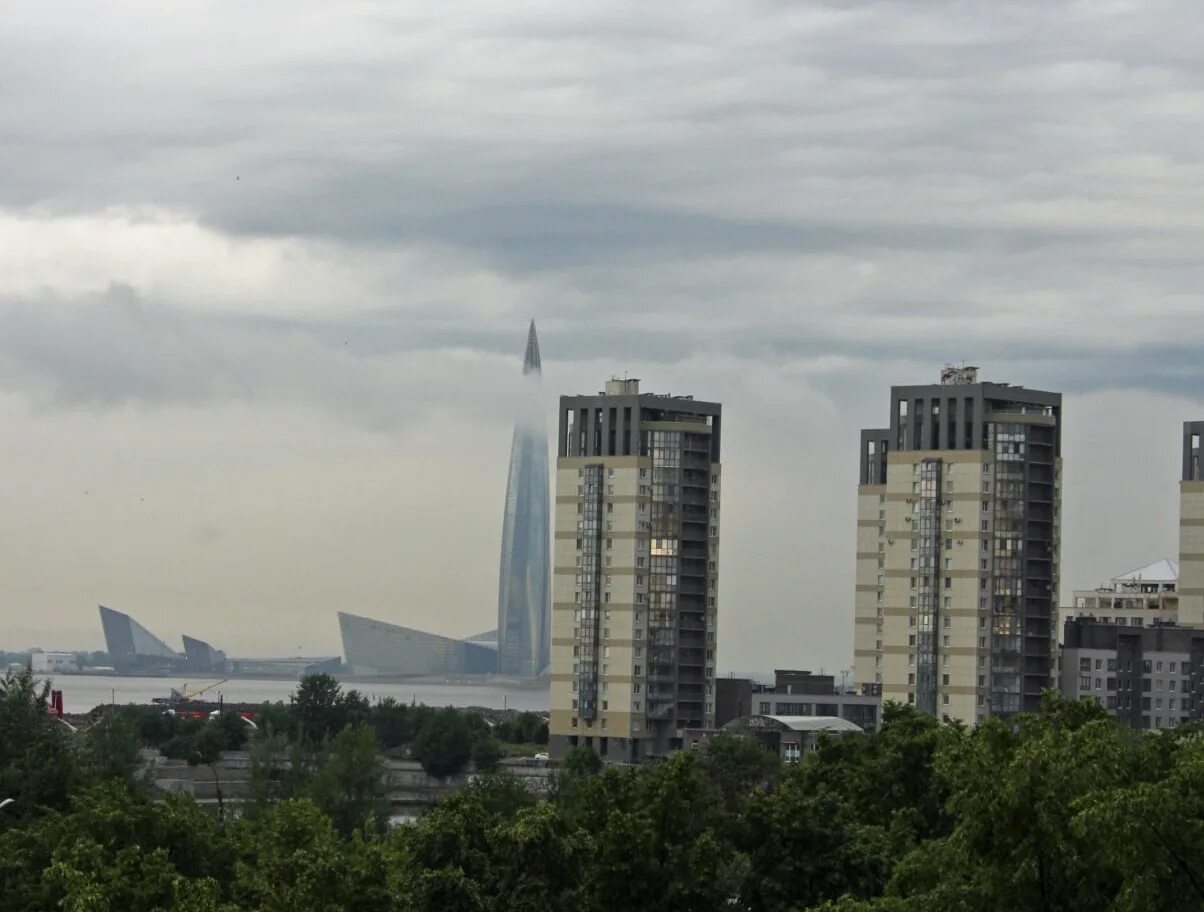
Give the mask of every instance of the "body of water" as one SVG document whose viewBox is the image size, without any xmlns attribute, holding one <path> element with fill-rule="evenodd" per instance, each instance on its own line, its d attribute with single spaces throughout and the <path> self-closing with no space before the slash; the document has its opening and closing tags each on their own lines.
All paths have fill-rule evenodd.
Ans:
<svg viewBox="0 0 1204 912">
<path fill-rule="evenodd" d="M 500 709 L 546 712 L 549 705 L 547 688 L 514 687 L 501 684 L 380 683 L 365 681 L 343 682 L 344 691 L 355 689 L 372 701 L 389 696 L 400 702 L 442 706 L 478 706 Z M 169 696 L 172 687 L 198 689 L 217 679 L 147 678 L 114 676 L 62 675 L 53 678 L 53 686 L 63 692 L 64 710 L 68 713 L 85 713 L 102 704 L 148 704 L 155 698 Z M 296 680 L 248 679 L 230 679 L 205 693 L 200 700 L 258 703 L 272 701 L 287 702 L 297 686 Z"/>
</svg>

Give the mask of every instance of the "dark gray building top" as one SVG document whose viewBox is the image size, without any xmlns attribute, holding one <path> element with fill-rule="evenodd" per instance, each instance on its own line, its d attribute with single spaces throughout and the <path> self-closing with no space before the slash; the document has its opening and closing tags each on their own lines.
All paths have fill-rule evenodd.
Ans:
<svg viewBox="0 0 1204 912">
<path fill-rule="evenodd" d="M 721 404 L 693 399 L 692 397 L 639 392 L 638 379 L 614 379 L 607 384 L 607 390 L 593 395 L 561 396 L 559 411 L 558 452 L 559 457 L 621 456 L 640 456 L 641 426 L 650 422 L 680 423 L 683 431 L 690 432 L 704 425 L 711 441 L 710 462 L 720 463 Z"/>
<path fill-rule="evenodd" d="M 1204 437 L 1204 421 L 1190 421 L 1183 424 L 1182 481 L 1199 481 L 1204 480 L 1201 475 L 1200 457 L 1201 441 Z"/>
<path fill-rule="evenodd" d="M 1182 626 L 1169 622 L 1161 623 L 1157 622 L 1149 626 L 1134 627 L 1086 616 L 1080 616 L 1066 621 L 1064 628 L 1064 649 L 1116 650 L 1125 644 L 1144 652 L 1191 652 L 1194 646 L 1204 650 L 1204 629 Z"/>
<path fill-rule="evenodd" d="M 1053 428 L 1054 458 L 1060 457 L 1061 394 L 1002 383 L 977 382 L 977 368 L 947 368 L 942 373 L 942 382 L 934 384 L 891 386 L 890 427 L 862 430 L 860 442 L 859 476 L 861 485 L 885 483 L 887 454 L 891 451 L 982 450 L 988 447 L 988 425 L 1011 414 L 1026 422 L 1033 416 L 1047 416 Z"/>
</svg>

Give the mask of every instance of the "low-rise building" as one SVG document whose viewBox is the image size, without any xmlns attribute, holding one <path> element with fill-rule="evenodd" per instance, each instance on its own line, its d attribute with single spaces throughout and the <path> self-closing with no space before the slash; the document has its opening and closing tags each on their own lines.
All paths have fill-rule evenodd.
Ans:
<svg viewBox="0 0 1204 912">
<path fill-rule="evenodd" d="M 33 652 L 31 658 L 31 669 L 36 673 L 58 673 L 78 671 L 75 654 L 68 652 Z"/>
<path fill-rule="evenodd" d="M 1204 718 L 1204 629 L 1179 626 L 1168 622 L 1142 627 L 1125 626 L 1089 618 L 1075 618 L 1065 624 L 1060 686 L 1061 694 L 1068 699 L 1092 699 L 1134 728 L 1161 729 Z"/>
<path fill-rule="evenodd" d="M 866 733 L 860 726 L 845 719 L 831 716 L 784 716 L 755 714 L 730 720 L 717 731 L 712 729 L 687 729 L 686 742 L 692 748 L 701 747 L 711 738 L 720 733 L 754 738 L 763 749 L 780 757 L 787 762 L 797 762 L 804 753 L 817 749 L 821 736 L 836 737 L 850 734 L 859 735 Z"/>
<path fill-rule="evenodd" d="M 1125 626 L 1144 627 L 1159 622 L 1179 622 L 1179 595 L 1177 591 L 1179 575 L 1179 562 L 1171 559 L 1163 559 L 1114 578 L 1109 583 L 1092 590 L 1075 590 L 1073 594 L 1073 606 L 1062 610 L 1062 622 L 1081 617 L 1091 617 L 1099 621 Z"/>
<path fill-rule="evenodd" d="M 865 685 L 858 691 L 838 687 L 833 675 L 814 674 L 809 671 L 777 669 L 774 674 L 774 683 L 769 685 L 746 678 L 726 678 L 717 680 L 716 725 L 720 727 L 733 720 L 748 716 L 813 717 L 833 717 L 852 722 L 865 732 L 875 732 L 880 724 L 881 702 L 880 685 Z"/>
</svg>

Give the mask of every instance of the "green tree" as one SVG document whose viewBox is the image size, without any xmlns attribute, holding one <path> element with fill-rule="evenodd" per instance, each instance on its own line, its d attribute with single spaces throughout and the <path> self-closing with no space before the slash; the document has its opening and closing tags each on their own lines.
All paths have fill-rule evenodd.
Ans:
<svg viewBox="0 0 1204 912">
<path fill-rule="evenodd" d="M 890 832 L 897 854 L 903 854 L 923 840 L 948 834 L 953 822 L 946 808 L 951 788 L 948 778 L 937 774 L 935 764 L 941 745 L 959 742 L 964 730 L 958 725 L 943 725 L 910 707 L 889 701 L 884 707 L 882 729 L 873 736 L 822 738 L 816 751 L 806 757 L 800 766 L 807 790 L 831 794 L 850 803 L 857 820 L 867 825 L 883 826 Z"/>
<path fill-rule="evenodd" d="M 433 715 L 419 731 L 412 748 L 413 755 L 420 762 L 427 773 L 438 778 L 443 778 L 461 772 L 471 757 L 473 738 L 469 723 L 461 712 L 449 708 Z"/>
<path fill-rule="evenodd" d="M 723 835 L 731 829 L 716 788 L 702 771 L 696 752 L 682 752 L 645 770 L 613 769 L 584 782 L 584 793 L 572 818 L 591 836 L 591 862 L 585 872 L 583 885 L 587 908 L 623 907 L 631 896 L 641 896 L 641 907 L 651 912 L 685 909 L 721 909 L 737 896 L 748 869 L 748 858 Z"/>
<path fill-rule="evenodd" d="M 473 743 L 471 757 L 474 766 L 478 771 L 487 772 L 496 769 L 504 754 L 502 748 L 497 739 L 490 735 L 484 734 L 477 736 Z"/>
<path fill-rule="evenodd" d="M 240 906 L 260 912 L 373 912 L 372 905 L 357 903 L 357 894 L 367 893 L 370 885 L 349 877 L 347 854 L 329 817 L 307 800 L 282 802 L 267 816 L 242 832 L 244 858 L 238 863 L 233 895 Z"/>
<path fill-rule="evenodd" d="M 161 708 L 155 707 L 127 706 L 116 709 L 116 714 L 128 720 L 133 725 L 142 744 L 149 747 L 161 747 L 177 733 L 177 717 Z"/>
<path fill-rule="evenodd" d="M 145 912 L 169 907 L 180 879 L 228 884 L 232 880 L 234 857 L 232 846 L 224 839 L 214 819 L 189 798 L 171 795 L 155 801 L 115 781 L 76 793 L 69 811 L 47 813 L 22 828 L 0 832 L 0 911 L 84 908 Z"/>
<path fill-rule="evenodd" d="M 313 745 L 319 744 L 339 731 L 344 725 L 342 691 L 339 682 L 328 674 L 322 673 L 303 677 L 292 699 L 292 710 L 295 717 L 300 737 Z"/>
<path fill-rule="evenodd" d="M 82 735 L 82 758 L 90 778 L 101 781 L 113 779 L 123 782 L 130 787 L 140 787 L 148 784 L 149 774 L 141 754 L 140 740 L 135 718 L 120 712 L 110 712 L 89 727 Z"/>
<path fill-rule="evenodd" d="M 576 746 L 568 749 L 560 767 L 565 774 L 584 776 L 596 775 L 602 770 L 603 762 L 600 756 L 590 748 L 585 746 Z"/>
<path fill-rule="evenodd" d="M 566 912 L 591 907 L 586 903 L 585 873 L 591 861 L 593 843 L 588 834 L 575 828 L 551 804 L 542 804 L 521 810 L 510 820 L 497 823 L 492 829 L 493 859 L 487 882 L 494 909 L 500 912 Z"/>
<path fill-rule="evenodd" d="M 1117 872 L 1121 882 L 1110 908 L 1118 912 L 1139 912 L 1148 908 L 1176 912 L 1204 908 L 1204 875 L 1198 861 L 1204 857 L 1204 743 L 1198 730 L 1165 736 L 1173 746 L 1173 757 L 1167 773 L 1153 781 L 1135 781 L 1098 792 L 1083 803 L 1071 826 L 1078 838 L 1095 847 L 1095 862 Z"/>
<path fill-rule="evenodd" d="M 390 810 L 388 773 L 378 753 L 378 746 L 372 731 L 367 725 L 361 725 L 345 729 L 334 738 L 329 750 L 318 764 L 306 791 L 316 806 L 328 814 L 337 830 L 345 837 L 357 830 L 367 834 L 384 832 Z"/>
<path fill-rule="evenodd" d="M 948 810 L 955 824 L 948 836 L 921 843 L 896 866 L 889 887 L 890 894 L 940 908 L 973 908 L 982 912 L 1068 912 L 1109 907 L 1123 881 L 1123 872 L 1108 866 L 1093 833 L 1079 825 L 1077 817 L 1103 794 L 1162 772 L 1156 741 L 1120 728 L 1115 721 L 1086 708 L 1050 700 L 1043 714 L 1020 716 L 1009 725 L 993 718 L 941 746 L 936 763 L 936 774 L 950 785 Z"/>
<path fill-rule="evenodd" d="M 256 733 L 257 737 L 264 738 L 278 736 L 293 740 L 297 735 L 297 721 L 293 706 L 284 704 L 280 702 L 268 702 L 260 706 L 255 719 L 257 729 Z"/>
<path fill-rule="evenodd" d="M 547 722 L 538 714 L 530 712 L 524 712 L 510 718 L 504 719 L 495 726 L 493 734 L 501 741 L 516 744 L 531 744 L 546 745 L 548 741 L 548 729 Z"/>
<path fill-rule="evenodd" d="M 369 719 L 379 744 L 384 749 L 396 748 L 407 743 L 413 738 L 413 715 L 405 704 L 399 703 L 391 697 L 387 697 L 371 708 Z"/>
<path fill-rule="evenodd" d="M 536 798 L 518 777 L 500 773 L 490 773 L 477 777 L 462 793 L 466 799 L 479 803 L 488 814 L 499 819 L 511 819 L 521 810 L 536 805 Z"/>
<path fill-rule="evenodd" d="M 187 759 L 190 766 L 204 765 L 209 769 L 214 781 L 219 821 L 225 821 L 225 806 L 218 766 L 222 760 L 222 753 L 225 748 L 225 734 L 217 722 L 209 721 L 192 740 L 190 753 Z"/>
<path fill-rule="evenodd" d="M 700 768 L 718 787 L 729 810 L 734 811 L 738 810 L 745 798 L 758 789 L 771 787 L 780 779 L 782 772 L 782 763 L 777 755 L 761 747 L 758 741 L 750 737 L 742 737 L 724 733 L 711 738 L 702 750 L 700 760 Z"/>
<path fill-rule="evenodd" d="M 69 806 L 71 795 L 86 784 L 87 778 L 78 757 L 72 735 L 66 727 L 48 714 L 50 682 L 39 682 L 27 667 L 23 671 L 6 673 L 0 679 L 0 796 L 13 799 L 13 804 L 1 812 L 9 819 L 30 817 L 48 809 L 64 809 Z"/>
<path fill-rule="evenodd" d="M 241 716 L 233 712 L 224 712 L 210 720 L 209 724 L 215 727 L 222 739 L 223 750 L 232 751 L 239 751 L 245 747 L 249 737 L 249 727 L 246 722 Z"/>
<path fill-rule="evenodd" d="M 889 836 L 884 826 L 859 822 L 852 801 L 829 790 L 814 792 L 803 770 L 795 768 L 787 772 L 778 789 L 752 793 L 746 804 L 740 842 L 750 859 L 750 868 L 742 892 L 747 908 L 753 912 L 786 912 L 846 896 L 868 898 L 880 894 L 888 881 L 894 859 Z"/>
</svg>

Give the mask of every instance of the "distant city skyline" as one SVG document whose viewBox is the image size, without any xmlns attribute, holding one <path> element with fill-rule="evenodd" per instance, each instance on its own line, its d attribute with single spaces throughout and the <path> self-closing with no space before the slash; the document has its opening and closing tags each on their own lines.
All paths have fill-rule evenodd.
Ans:
<svg viewBox="0 0 1204 912">
<path fill-rule="evenodd" d="M 271 0 L 239 7 L 237 42 L 226 19 L 188 4 L 92 6 L 64 1 L 7 5 L 0 19 L 6 134 L 0 153 L 0 633 L 5 648 L 101 648 L 95 605 L 115 605 L 164 637 L 185 631 L 235 656 L 337 653 L 339 611 L 468 638 L 496 623 L 507 450 L 527 390 L 514 356 L 532 316 L 544 345 L 542 415 L 551 420 L 559 395 L 595 392 L 600 377 L 630 373 L 652 389 L 702 391 L 725 406 L 725 544 L 718 670 L 851 665 L 856 535 L 854 459 L 860 428 L 880 425 L 885 386 L 927 382 L 945 361 L 978 363 L 983 377 L 1064 392 L 1061 597 L 1178 551 L 1182 423 L 1204 419 L 1204 322 L 1201 318 L 1204 87 L 1195 4 L 821 2 L 676 4 L 339 5 Z"/>
</svg>

